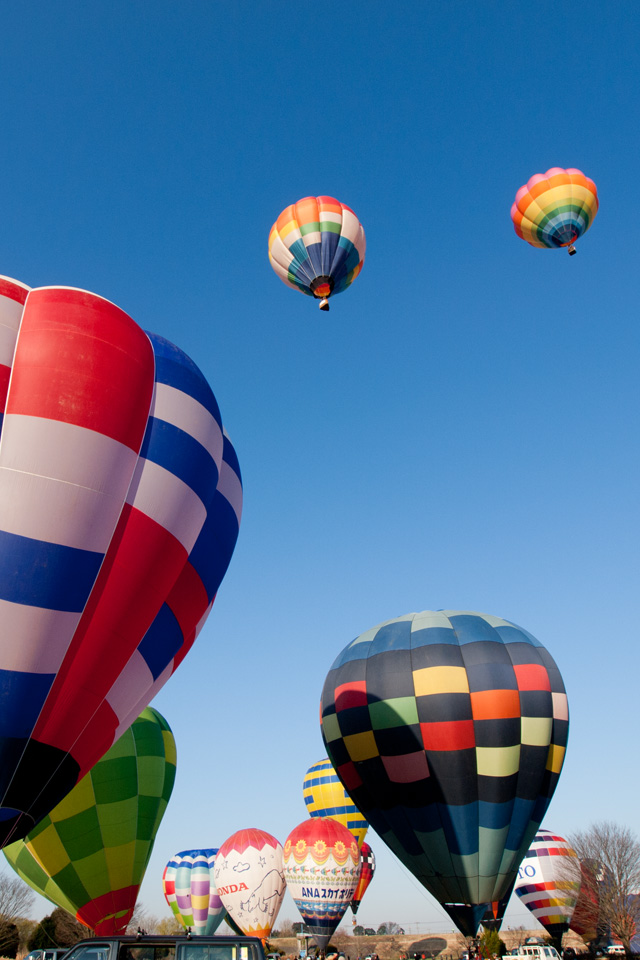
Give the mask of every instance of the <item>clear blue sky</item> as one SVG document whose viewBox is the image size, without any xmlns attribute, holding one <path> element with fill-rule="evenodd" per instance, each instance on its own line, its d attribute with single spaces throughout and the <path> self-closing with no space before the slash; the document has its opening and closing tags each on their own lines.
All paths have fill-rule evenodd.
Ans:
<svg viewBox="0 0 640 960">
<path fill-rule="evenodd" d="M 189 657 L 154 702 L 175 731 L 179 754 L 177 786 L 158 837 L 140 899 L 153 914 L 168 913 L 161 891 L 161 869 L 176 850 L 218 845 L 239 827 L 258 826 L 282 839 L 305 817 L 301 783 L 307 768 L 324 755 L 317 709 L 323 680 L 335 656 L 352 638 L 381 621 L 423 608 L 471 609 L 506 617 L 527 628 L 549 648 L 564 675 L 573 716 L 566 765 L 545 825 L 564 835 L 604 817 L 637 829 L 638 576 L 638 244 L 636 196 L 640 150 L 639 5 L 634 2 L 321 2 L 168 0 L 6 0 L 1 9 L 0 88 L 2 218 L 0 272 L 33 285 L 63 283 L 99 292 L 191 354 L 211 381 L 244 471 L 245 509 L 238 547 L 208 623 Z M 360 278 L 326 313 L 279 281 L 267 262 L 267 231 L 283 207 L 308 194 L 331 194 L 353 207 L 367 230 L 367 260 Z M 602 208 L 575 256 L 530 248 L 515 236 L 508 212 L 516 191 L 530 176 L 553 166 L 577 166 L 597 182 Z M 444 915 L 370 832 L 379 870 L 358 914 L 367 926 L 391 919 L 422 932 L 451 929 Z M 529 914 L 516 907 L 510 922 L 527 923 Z M 289 899 L 280 918 L 299 919 Z"/>
</svg>

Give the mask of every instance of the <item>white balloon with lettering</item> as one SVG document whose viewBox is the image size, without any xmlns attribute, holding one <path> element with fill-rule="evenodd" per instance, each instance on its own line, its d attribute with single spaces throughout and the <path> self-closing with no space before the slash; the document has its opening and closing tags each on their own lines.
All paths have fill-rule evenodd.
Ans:
<svg viewBox="0 0 640 960">
<path fill-rule="evenodd" d="M 283 849 L 278 840 L 267 832 L 254 828 L 237 831 L 221 845 L 216 858 L 214 874 L 218 894 L 226 910 L 245 935 L 256 936 L 264 940 L 269 936 L 281 905 L 286 888 L 283 870 Z"/>
</svg>

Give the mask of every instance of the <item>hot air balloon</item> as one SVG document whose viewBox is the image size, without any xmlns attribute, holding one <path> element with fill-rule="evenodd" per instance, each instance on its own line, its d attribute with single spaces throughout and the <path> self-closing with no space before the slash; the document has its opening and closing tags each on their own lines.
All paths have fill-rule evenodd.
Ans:
<svg viewBox="0 0 640 960">
<path fill-rule="evenodd" d="M 5 279 L 0 284 L 0 328 L 4 328 L 0 358 L 0 407 L 4 412 L 0 442 L 0 664 L 3 680 L 0 740 L 0 845 L 26 835 L 68 792 L 121 735 L 181 662 L 206 618 L 235 546 L 241 509 L 241 482 L 234 450 L 224 434 L 216 399 L 197 365 L 173 344 L 140 328 L 122 310 L 95 294 L 60 286 L 26 291 L 24 286 Z"/>
<path fill-rule="evenodd" d="M 488 905 L 506 895 L 550 801 L 562 767 L 568 731 L 568 707 L 561 676 L 550 654 L 531 634 L 512 623 L 493 616 L 458 611 L 412 613 L 376 626 L 350 643 L 336 659 L 326 679 L 321 700 L 322 733 L 328 754 L 344 787 L 380 837 L 436 899 L 466 935 L 474 935 Z"/>
<path fill-rule="evenodd" d="M 601 886 L 605 881 L 605 873 L 600 863 L 594 859 L 580 860 L 580 886 L 574 911 L 570 921 L 570 929 L 582 937 L 585 943 L 589 943 L 607 934 L 607 925 L 601 910 Z"/>
<path fill-rule="evenodd" d="M 577 169 L 550 168 L 545 174 L 536 174 L 518 190 L 510 212 L 516 233 L 530 245 L 544 248 L 567 247 L 570 255 L 576 254 L 574 242 L 589 229 L 598 210 L 597 188 L 594 182 Z"/>
<path fill-rule="evenodd" d="M 260 937 L 264 941 L 269 935 L 279 911 L 286 888 L 283 872 L 282 847 L 278 840 L 268 833 L 255 827 L 237 831 L 222 844 L 217 855 L 214 871 L 215 881 L 221 901 L 228 913 L 245 935 Z"/>
<path fill-rule="evenodd" d="M 361 868 L 357 886 L 351 901 L 351 910 L 355 916 L 365 893 L 373 877 L 375 870 L 375 856 L 371 848 L 368 843 L 363 842 L 360 850 L 361 858 Z"/>
<path fill-rule="evenodd" d="M 218 895 L 214 877 L 215 858 L 219 850 L 209 849 L 188 850 L 177 853 L 166 865 L 163 875 L 163 888 L 166 900 L 178 921 L 194 935 L 212 935 L 225 917 L 225 910 Z"/>
<path fill-rule="evenodd" d="M 344 825 L 355 837 L 361 849 L 369 824 L 345 791 L 329 760 L 325 758 L 312 766 L 306 773 L 303 783 L 303 794 L 308 814 L 312 817 L 331 817 Z"/>
<path fill-rule="evenodd" d="M 153 847 L 155 836 L 172 792 L 176 769 L 175 741 L 166 721 L 155 709 L 148 707 L 106 754 L 50 814 L 43 819 L 26 838 L 4 848 L 5 857 L 20 877 L 38 892 L 102 936 L 121 934 L 131 919 L 138 893 Z"/>
<path fill-rule="evenodd" d="M 351 209 L 331 196 L 305 197 L 284 209 L 271 229 L 269 240 L 269 256 L 272 267 L 285 284 L 320 300 L 320 310 L 329 310 L 329 298 L 343 291 L 355 280 L 363 266 L 366 246 L 364 229 Z"/>
<path fill-rule="evenodd" d="M 519 868 L 518 875 L 514 888 L 517 895 L 558 944 L 569 927 L 580 891 L 580 865 L 575 852 L 563 838 L 547 830 L 539 830 Z"/>
<path fill-rule="evenodd" d="M 284 846 L 284 873 L 289 891 L 307 927 L 308 932 L 312 934 L 319 949 L 324 951 L 353 897 L 360 873 L 360 852 L 355 838 L 342 824 L 331 818 L 315 817 L 300 823 L 289 835 Z"/>
</svg>

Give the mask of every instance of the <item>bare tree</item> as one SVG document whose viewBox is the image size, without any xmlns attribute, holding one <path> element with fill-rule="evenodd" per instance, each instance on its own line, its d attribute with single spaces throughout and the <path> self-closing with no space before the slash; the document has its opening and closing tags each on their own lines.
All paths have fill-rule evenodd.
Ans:
<svg viewBox="0 0 640 960">
<path fill-rule="evenodd" d="M 0 918 L 6 921 L 13 921 L 18 918 L 25 917 L 30 911 L 34 901 L 34 894 L 30 887 L 19 877 L 0 873 Z"/>
<path fill-rule="evenodd" d="M 629 829 L 607 821 L 594 824 L 586 830 L 575 833 L 568 838 L 570 844 L 576 852 L 579 863 L 581 885 L 580 898 L 594 915 L 596 929 L 609 931 L 611 936 L 621 941 L 628 956 L 631 952 L 631 942 L 640 919 L 640 841 Z"/>
<path fill-rule="evenodd" d="M 23 920 L 29 913 L 34 901 L 34 894 L 30 887 L 19 877 L 0 873 L 0 955 L 6 953 L 15 934 L 17 928 L 19 940 L 21 935 L 15 921 Z"/>
<path fill-rule="evenodd" d="M 524 926 L 520 925 L 520 926 L 501 931 L 501 937 L 509 950 L 522 946 L 525 942 L 530 932 Z"/>
<path fill-rule="evenodd" d="M 159 922 L 158 918 L 151 914 L 141 902 L 136 902 L 132 916 L 126 929 L 128 934 L 135 934 L 140 930 L 144 933 L 151 934 L 155 933 Z"/>
</svg>

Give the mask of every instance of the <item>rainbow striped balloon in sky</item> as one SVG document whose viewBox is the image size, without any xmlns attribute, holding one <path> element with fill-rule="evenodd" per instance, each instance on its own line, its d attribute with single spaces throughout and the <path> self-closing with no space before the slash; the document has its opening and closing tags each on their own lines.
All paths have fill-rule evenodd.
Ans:
<svg viewBox="0 0 640 960">
<path fill-rule="evenodd" d="M 517 192 L 510 212 L 516 233 L 530 245 L 543 248 L 568 247 L 570 255 L 575 253 L 574 243 L 589 229 L 598 210 L 598 199 L 596 184 L 575 167 L 565 169 L 554 167 L 541 174 L 535 174 Z"/>
</svg>

